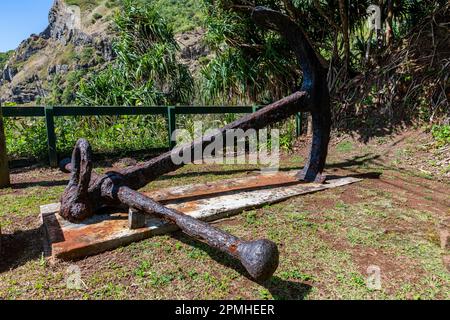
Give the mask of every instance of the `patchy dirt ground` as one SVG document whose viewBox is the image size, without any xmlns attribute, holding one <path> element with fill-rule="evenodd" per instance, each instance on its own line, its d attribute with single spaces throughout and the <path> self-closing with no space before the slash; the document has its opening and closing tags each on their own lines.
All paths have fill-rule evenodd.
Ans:
<svg viewBox="0 0 450 320">
<path fill-rule="evenodd" d="M 0 217 L 3 235 L 3 250 L 0 262 L 0 299 L 260 299 L 450 299 L 449 247 L 441 237 L 450 228 L 443 224 L 450 216 L 450 170 L 441 162 L 450 157 L 445 150 L 432 150 L 429 135 L 415 130 L 410 130 L 390 137 L 374 138 L 365 145 L 350 137 L 333 138 L 327 169 L 329 175 L 352 175 L 365 179 L 360 183 L 295 198 L 279 204 L 255 210 L 215 223 L 219 227 L 241 237 L 251 239 L 265 237 L 277 242 L 280 249 L 280 266 L 272 279 L 264 283 L 256 283 L 247 278 L 242 268 L 235 261 L 197 241 L 191 239 L 179 232 L 169 236 L 156 237 L 80 261 L 50 265 L 42 253 L 42 232 L 38 218 L 39 205 L 57 201 L 67 182 L 68 176 L 56 170 L 37 168 L 17 170 L 12 173 L 12 188 L 0 191 Z M 145 190 L 243 176 L 255 166 L 189 166 L 163 177 L 147 186 Z M 301 168 L 307 153 L 305 147 L 307 141 L 299 140 L 295 152 L 282 157 L 282 170 Z M 81 290 L 67 289 L 68 272 L 74 265 L 80 268 L 83 285 Z M 379 271 L 381 278 L 381 290 L 367 288 L 368 276 Z M 126 164 L 127 160 L 116 162 L 117 167 Z M 99 166 L 100 172 L 109 169 Z"/>
</svg>

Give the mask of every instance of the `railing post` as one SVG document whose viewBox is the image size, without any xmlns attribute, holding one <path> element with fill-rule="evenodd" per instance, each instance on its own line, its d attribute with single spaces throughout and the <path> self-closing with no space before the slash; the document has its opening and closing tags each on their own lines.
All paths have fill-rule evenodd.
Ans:
<svg viewBox="0 0 450 320">
<path fill-rule="evenodd" d="M 302 135 L 303 129 L 303 114 L 299 112 L 299 113 L 296 114 L 296 137 L 298 137 Z"/>
<path fill-rule="evenodd" d="M 6 138 L 4 128 L 3 119 L 2 108 L 0 103 L 0 188 L 2 188 L 6 187 L 10 185 L 10 180 L 9 167 L 6 146 Z"/>
<path fill-rule="evenodd" d="M 56 138 L 54 120 L 54 114 L 53 107 L 51 106 L 46 106 L 45 109 L 46 128 L 47 136 L 48 147 L 49 163 L 51 167 L 57 167 L 58 165 L 57 155 L 56 142 Z"/>
<path fill-rule="evenodd" d="M 172 149 L 175 147 L 176 143 L 176 141 L 172 141 L 172 137 L 173 133 L 176 129 L 176 116 L 175 107 L 171 106 L 168 106 L 167 109 L 168 118 L 168 122 L 169 148 Z"/>
</svg>

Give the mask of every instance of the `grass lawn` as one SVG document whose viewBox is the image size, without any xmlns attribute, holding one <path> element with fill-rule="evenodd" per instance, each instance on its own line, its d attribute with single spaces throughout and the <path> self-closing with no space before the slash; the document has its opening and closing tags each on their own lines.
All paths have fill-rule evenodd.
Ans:
<svg viewBox="0 0 450 320">
<path fill-rule="evenodd" d="M 348 175 L 361 175 L 365 181 L 352 185 L 298 197 L 282 203 L 247 212 L 213 224 L 233 234 L 246 239 L 267 238 L 276 242 L 280 250 L 280 265 L 273 278 L 264 283 L 256 283 L 249 279 L 240 265 L 225 255 L 179 232 L 150 239 L 79 261 L 71 263 L 61 262 L 51 266 L 42 254 L 42 232 L 38 219 L 39 205 L 57 201 L 67 182 L 68 176 L 55 170 L 40 168 L 14 171 L 12 175 L 13 188 L 0 191 L 0 218 L 3 234 L 3 255 L 0 261 L 0 299 L 265 299 L 450 299 L 450 274 L 443 262 L 443 256 L 450 253 L 441 248 L 438 229 L 439 224 L 450 217 L 450 185 L 448 180 L 437 181 L 435 173 L 425 175 L 410 165 L 409 159 L 421 151 L 416 137 L 393 136 L 382 141 L 373 140 L 366 145 L 350 138 L 332 143 L 327 174 Z M 190 165 L 149 184 L 144 190 L 245 176 L 246 172 L 256 168 L 248 166 Z M 283 157 L 282 164 L 283 169 L 301 168 L 307 152 L 302 149 Z M 68 268 L 73 265 L 79 268 L 84 285 L 81 290 L 67 289 Z M 370 290 L 366 284 L 370 265 L 379 268 L 381 276 L 381 290 Z"/>
</svg>

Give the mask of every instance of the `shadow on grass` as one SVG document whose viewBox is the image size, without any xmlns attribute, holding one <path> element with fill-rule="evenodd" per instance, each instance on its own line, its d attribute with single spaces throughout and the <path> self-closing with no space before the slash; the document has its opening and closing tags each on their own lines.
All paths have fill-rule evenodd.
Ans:
<svg viewBox="0 0 450 320">
<path fill-rule="evenodd" d="M 312 286 L 308 284 L 300 282 L 288 281 L 282 279 L 274 275 L 271 279 L 262 284 L 271 294 L 275 300 L 304 300 L 308 295 L 312 288 Z"/>
<path fill-rule="evenodd" d="M 157 180 L 168 180 L 176 178 L 181 178 L 194 177 L 204 175 L 209 175 L 224 176 L 225 180 L 227 175 L 243 173 L 251 173 L 258 170 L 244 169 L 235 169 L 237 170 L 209 171 L 188 172 L 184 173 L 177 173 L 160 176 Z M 41 181 L 25 182 L 15 183 L 11 184 L 11 188 L 14 190 L 30 188 L 31 187 L 49 187 L 66 186 L 70 180 L 63 179 L 65 180 L 45 181 Z M 350 161 L 337 164 L 328 165 L 327 168 L 343 168 L 364 163 L 362 162 L 357 162 L 357 160 L 350 160 Z M 375 173 L 371 174 L 363 174 L 347 175 L 347 176 L 358 178 L 358 177 L 365 178 L 371 178 L 371 179 L 380 177 L 374 177 Z M 286 167 L 284 168 L 280 168 L 279 172 L 286 172 L 294 170 L 302 170 L 298 167 Z M 328 175 L 329 180 L 331 178 L 333 179 L 342 178 L 345 176 Z"/>
<path fill-rule="evenodd" d="M 254 168 L 242 168 L 231 170 L 207 170 L 187 172 L 179 173 L 175 172 L 163 175 L 155 179 L 161 181 L 170 179 L 195 177 L 203 175 L 225 176 L 244 173 L 251 174 L 256 171 L 259 171 L 257 167 Z M 325 167 L 328 169 L 339 168 L 343 169 L 344 168 L 363 165 L 367 163 L 371 163 L 379 159 L 380 155 L 365 154 L 361 156 L 356 156 L 349 160 L 338 163 L 329 164 Z M 11 185 L 12 189 L 23 189 L 31 187 L 48 187 L 63 186 L 67 185 L 68 180 L 64 179 L 65 180 L 47 181 L 39 181 L 15 183 Z M 113 163 L 121 159 L 120 157 L 114 157 L 108 160 L 98 160 L 96 164 L 96 168 L 112 168 Z M 46 165 L 26 167 L 13 170 L 12 173 L 21 173 L 36 169 L 38 167 L 47 167 Z M 284 172 L 296 170 L 301 170 L 303 166 L 291 166 L 280 168 L 279 171 Z"/>
<path fill-rule="evenodd" d="M 41 257 L 43 250 L 43 231 L 41 226 L 40 228 L 21 231 L 17 231 L 13 234 L 3 234 L 1 237 L 0 264 L 0 273 L 15 269 L 25 264 L 29 261 L 37 259 Z"/>
<path fill-rule="evenodd" d="M 24 189 L 32 187 L 50 187 L 65 186 L 68 184 L 69 180 L 57 180 L 53 181 L 38 181 L 28 182 L 12 183 L 10 186 L 12 190 Z"/>
<path fill-rule="evenodd" d="M 180 173 L 167 174 L 160 177 L 156 180 L 166 180 L 176 178 L 183 178 L 199 176 L 204 175 L 212 175 L 223 176 L 243 173 L 247 173 L 251 174 L 253 172 L 258 171 L 258 168 L 244 168 L 232 170 L 217 170 L 209 171 L 207 170 L 190 172 Z M 326 169 L 342 169 L 350 167 L 363 165 L 369 163 L 376 161 L 380 158 L 380 155 L 367 154 L 360 156 L 356 156 L 351 159 L 342 162 L 330 164 L 326 165 Z M 304 167 L 302 166 L 291 166 L 287 167 L 283 167 L 278 170 L 281 172 L 286 172 L 300 170 Z M 380 177 L 379 175 L 375 177 L 376 173 L 366 176 L 372 179 Z M 356 175 L 346 175 L 345 177 L 349 176 L 354 177 L 359 177 Z M 337 176 L 329 175 L 329 177 L 335 178 Z M 363 178 L 363 174 L 361 174 L 361 178 Z"/>
<path fill-rule="evenodd" d="M 367 153 L 367 154 L 362 155 L 358 156 L 354 156 L 353 158 L 337 163 L 328 164 L 324 167 L 327 168 L 338 168 L 342 169 L 355 166 L 359 166 L 364 165 L 368 163 L 372 163 L 377 160 L 382 156 L 380 155 Z"/>
<path fill-rule="evenodd" d="M 327 175 L 327 180 L 332 180 L 344 178 L 349 178 L 349 177 L 353 178 L 362 179 L 380 179 L 380 176 L 383 174 L 380 172 L 366 172 L 364 173 L 358 173 L 342 175 Z"/>
<path fill-rule="evenodd" d="M 228 268 L 234 269 L 244 277 L 252 281 L 257 283 L 267 289 L 275 300 L 303 300 L 308 295 L 312 288 L 312 286 L 304 283 L 284 280 L 276 276 L 272 276 L 272 278 L 263 282 L 257 282 L 253 280 L 239 261 L 220 251 L 211 247 L 200 241 L 188 237 L 179 231 L 172 234 L 172 237 L 183 243 L 202 251 L 207 254 L 210 258 Z"/>
</svg>

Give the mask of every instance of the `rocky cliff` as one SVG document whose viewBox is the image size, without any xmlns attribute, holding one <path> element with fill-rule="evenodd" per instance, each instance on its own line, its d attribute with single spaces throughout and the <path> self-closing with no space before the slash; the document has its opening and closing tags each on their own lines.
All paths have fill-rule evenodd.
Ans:
<svg viewBox="0 0 450 320">
<path fill-rule="evenodd" d="M 73 97 L 74 93 L 68 84 L 102 68 L 114 59 L 111 43 L 114 34 L 111 25 L 112 17 L 120 0 L 55 0 L 49 14 L 49 26 L 39 34 L 34 34 L 20 44 L 18 48 L 9 55 L 9 59 L 0 66 L 0 102 L 13 102 L 19 104 L 35 104 L 52 102 L 63 103 L 70 102 Z M 199 28 L 195 28 L 175 35 L 181 49 L 179 57 L 181 62 L 188 65 L 191 72 L 195 75 L 208 58 L 209 51 L 203 43 L 204 31 Z M 180 3 L 174 3 L 170 0 L 160 5 L 168 12 L 179 12 L 183 11 Z M 193 14 L 186 11 L 186 17 Z M 169 17 L 165 18 L 170 21 Z"/>
<path fill-rule="evenodd" d="M 113 59 L 110 37 L 108 30 L 114 6 L 114 1 L 90 1 L 88 6 L 69 5 L 78 2 L 73 0 L 55 0 L 49 14 L 49 25 L 42 33 L 31 35 L 28 39 L 24 40 L 12 54 L 0 72 L 0 100 L 22 104 L 27 104 L 48 96 L 53 84 L 64 85 L 64 77 L 76 71 L 86 71 L 90 69 L 97 68 Z"/>
</svg>

